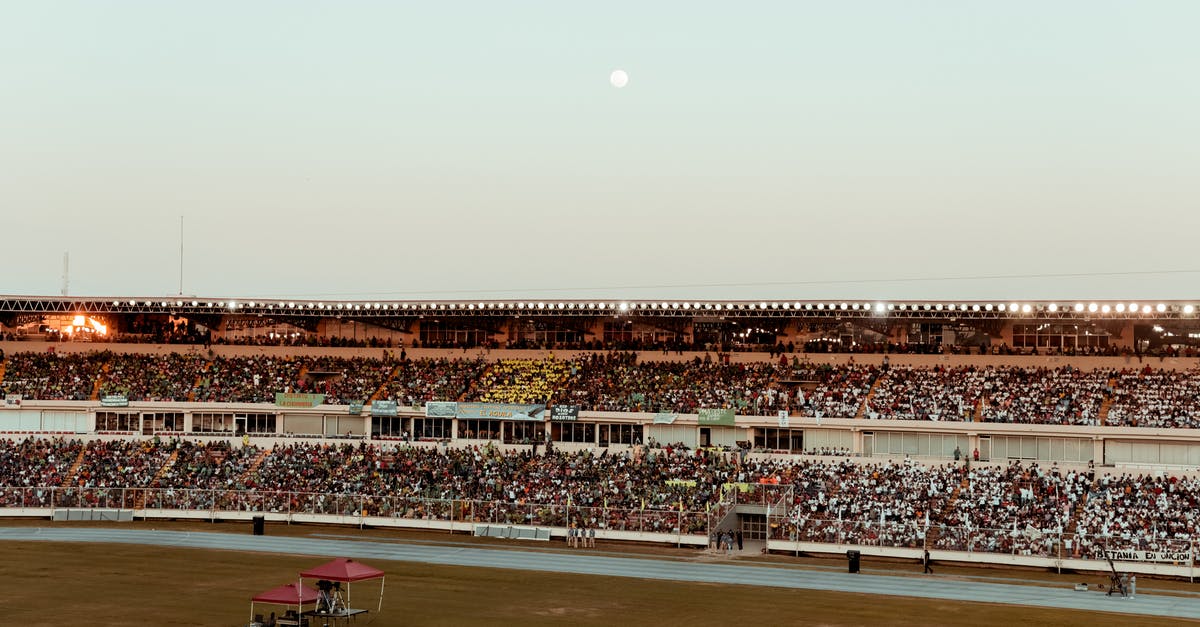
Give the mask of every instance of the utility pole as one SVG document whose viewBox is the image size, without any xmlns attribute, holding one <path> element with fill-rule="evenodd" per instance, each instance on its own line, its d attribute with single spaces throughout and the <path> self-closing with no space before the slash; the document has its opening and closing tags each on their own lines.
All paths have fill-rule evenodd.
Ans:
<svg viewBox="0 0 1200 627">
<path fill-rule="evenodd" d="M 63 260 L 63 269 L 61 289 L 61 296 L 68 296 L 69 290 L 69 251 L 64 253 Z"/>
</svg>

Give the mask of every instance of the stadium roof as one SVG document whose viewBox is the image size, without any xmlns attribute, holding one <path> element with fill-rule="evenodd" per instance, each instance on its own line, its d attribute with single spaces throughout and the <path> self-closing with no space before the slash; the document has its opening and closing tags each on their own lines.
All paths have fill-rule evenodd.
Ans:
<svg viewBox="0 0 1200 627">
<path fill-rule="evenodd" d="M 0 313 L 47 314 L 124 314 L 151 313 L 177 315 L 260 315 L 306 317 L 404 318 L 431 315 L 442 317 L 550 316 L 555 317 L 625 315 L 647 317 L 677 317 L 854 319 L 858 318 L 981 319 L 1151 320 L 1196 319 L 1200 310 L 1200 300 L 1129 301 L 1076 299 L 985 301 L 913 300 L 872 301 L 868 300 L 646 300 L 589 299 L 561 300 L 297 300 L 179 296 L 64 297 L 42 296 L 0 296 Z"/>
</svg>

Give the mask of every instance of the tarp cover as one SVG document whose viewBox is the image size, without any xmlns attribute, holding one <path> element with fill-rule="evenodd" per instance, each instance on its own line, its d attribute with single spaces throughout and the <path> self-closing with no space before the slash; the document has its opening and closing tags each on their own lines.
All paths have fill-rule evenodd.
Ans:
<svg viewBox="0 0 1200 627">
<path fill-rule="evenodd" d="M 320 593 L 315 589 L 295 583 L 290 583 L 263 592 L 253 598 L 252 602 L 257 602 L 284 605 L 295 605 L 315 603 Z"/>
<path fill-rule="evenodd" d="M 347 558 L 338 558 L 332 561 L 300 573 L 301 577 L 306 578 L 322 579 L 340 582 L 352 582 L 384 577 L 384 571 L 371 567 Z"/>
</svg>

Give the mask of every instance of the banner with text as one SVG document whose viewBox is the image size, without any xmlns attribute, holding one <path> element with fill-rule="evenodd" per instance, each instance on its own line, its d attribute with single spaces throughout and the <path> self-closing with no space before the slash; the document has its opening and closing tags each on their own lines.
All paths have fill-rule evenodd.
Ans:
<svg viewBox="0 0 1200 627">
<path fill-rule="evenodd" d="M 107 395 L 101 398 L 101 407 L 127 407 L 129 403 L 128 397 L 124 395 Z"/>
<path fill-rule="evenodd" d="M 376 400 L 371 403 L 370 407 L 372 416 L 382 416 L 386 417 L 393 416 L 398 416 L 398 405 L 396 401 L 392 400 Z"/>
<path fill-rule="evenodd" d="M 361 415 L 364 407 L 364 402 L 360 401 L 354 401 L 349 403 L 348 408 L 348 413 L 351 415 Z"/>
<path fill-rule="evenodd" d="M 457 419 L 486 419 L 532 421 L 545 421 L 545 405 L 539 404 L 510 404 L 488 403 L 457 403 Z"/>
<path fill-rule="evenodd" d="M 554 405 L 551 409 L 551 421 L 577 421 L 579 416 L 579 405 Z"/>
<path fill-rule="evenodd" d="M 1115 561 L 1123 561 L 1173 563 L 1189 563 L 1192 559 L 1192 554 L 1190 550 L 1184 549 L 1174 551 L 1168 550 L 1164 551 L 1132 550 L 1111 550 L 1107 552 L 1108 557 Z"/>
<path fill-rule="evenodd" d="M 17 409 L 21 407 L 23 396 L 20 394 L 6 394 L 4 401 L 4 408 Z"/>
<path fill-rule="evenodd" d="M 701 426 L 735 426 L 735 413 L 733 409 L 700 409 L 698 412 L 698 424 Z"/>
<path fill-rule="evenodd" d="M 277 392 L 275 395 L 275 402 L 276 406 L 286 408 L 310 408 L 315 407 L 324 403 L 325 398 L 325 394 L 295 393 L 283 393 Z"/>
<path fill-rule="evenodd" d="M 790 419 L 790 413 L 786 410 L 778 410 L 778 427 L 789 427 Z"/>
<path fill-rule="evenodd" d="M 428 401 L 424 407 L 424 415 L 427 417 L 448 418 L 452 418 L 456 417 L 458 409 L 458 403 L 446 401 Z"/>
<path fill-rule="evenodd" d="M 659 412 L 661 413 L 656 413 L 653 419 L 653 424 L 672 424 L 677 420 L 677 415 L 673 413 Z"/>
</svg>

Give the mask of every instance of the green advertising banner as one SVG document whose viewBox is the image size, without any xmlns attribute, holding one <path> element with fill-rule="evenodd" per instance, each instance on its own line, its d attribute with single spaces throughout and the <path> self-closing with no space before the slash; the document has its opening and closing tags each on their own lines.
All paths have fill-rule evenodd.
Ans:
<svg viewBox="0 0 1200 627">
<path fill-rule="evenodd" d="M 456 403 L 456 416 L 460 419 L 489 419 L 535 421 L 544 421 L 545 405 L 537 404 L 512 404 L 464 402 Z"/>
<path fill-rule="evenodd" d="M 654 424 L 672 424 L 677 420 L 677 415 L 673 413 L 660 412 L 655 414 L 653 421 Z"/>
<path fill-rule="evenodd" d="M 364 407 L 364 402 L 360 401 L 354 401 L 349 403 L 348 410 L 349 415 L 361 415 Z"/>
<path fill-rule="evenodd" d="M 392 400 L 376 400 L 371 403 L 370 407 L 372 416 L 386 416 L 384 417 L 398 416 L 398 405 L 396 401 Z"/>
<path fill-rule="evenodd" d="M 124 395 L 119 395 L 116 394 L 112 395 L 107 395 L 100 398 L 102 407 L 127 407 L 129 404 L 128 397 Z"/>
<path fill-rule="evenodd" d="M 325 394 L 293 393 L 281 393 L 277 392 L 275 395 L 275 402 L 276 406 L 286 408 L 310 408 L 315 407 L 324 403 L 325 398 Z"/>
<path fill-rule="evenodd" d="M 735 426 L 735 413 L 733 409 L 700 409 L 698 412 L 698 424 L 701 426 Z"/>
</svg>

